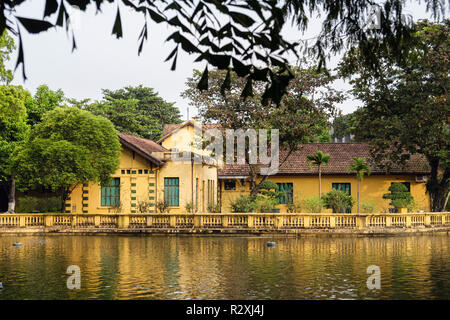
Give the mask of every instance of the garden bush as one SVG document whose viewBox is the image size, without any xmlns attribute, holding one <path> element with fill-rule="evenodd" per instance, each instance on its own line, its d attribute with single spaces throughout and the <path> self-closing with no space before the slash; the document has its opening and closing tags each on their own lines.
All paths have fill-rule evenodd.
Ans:
<svg viewBox="0 0 450 320">
<path fill-rule="evenodd" d="M 403 183 L 392 183 L 392 185 L 387 189 L 391 192 L 389 193 L 383 194 L 383 198 L 385 199 L 389 199 L 391 200 L 390 205 L 397 209 L 402 208 L 408 208 L 414 200 L 407 188 Z"/>
<path fill-rule="evenodd" d="M 374 201 L 366 200 L 362 200 L 360 203 L 360 212 L 363 213 L 372 213 L 375 211 L 376 207 L 373 202 Z"/>
<path fill-rule="evenodd" d="M 354 204 L 354 200 L 351 196 L 344 192 L 340 190 L 333 190 L 329 192 L 322 196 L 322 200 L 324 207 L 328 209 L 332 209 L 332 213 L 345 213 L 347 209 L 351 209 Z"/>
<path fill-rule="evenodd" d="M 246 195 L 241 195 L 241 196 L 231 201 L 231 206 L 232 212 L 237 213 L 243 213 L 254 212 L 255 208 L 254 197 L 253 197 Z"/>
<path fill-rule="evenodd" d="M 301 206 L 302 204 L 302 208 L 304 208 L 307 213 L 320 213 L 322 210 L 322 205 L 321 200 L 316 196 L 312 196 L 314 197 L 310 197 L 302 201 Z"/>
<path fill-rule="evenodd" d="M 61 212 L 62 207 L 61 198 L 56 196 L 52 197 L 47 197 L 43 198 L 30 196 L 25 196 L 17 199 L 16 208 L 16 213 L 23 213 L 42 212 L 40 213 L 49 212 Z"/>
</svg>

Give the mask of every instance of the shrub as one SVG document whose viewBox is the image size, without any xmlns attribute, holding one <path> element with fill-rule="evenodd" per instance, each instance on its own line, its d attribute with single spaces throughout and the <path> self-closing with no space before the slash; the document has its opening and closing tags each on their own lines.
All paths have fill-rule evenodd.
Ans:
<svg viewBox="0 0 450 320">
<path fill-rule="evenodd" d="M 160 201 L 158 201 L 156 205 L 157 208 L 160 213 L 168 213 L 169 211 L 169 204 L 164 200 Z"/>
<path fill-rule="evenodd" d="M 192 202 L 187 202 L 185 206 L 186 212 L 188 213 L 192 213 L 193 210 L 193 206 Z"/>
<path fill-rule="evenodd" d="M 418 206 L 417 202 L 413 199 L 412 200 L 407 206 L 408 211 L 409 213 L 416 212 L 417 212 Z"/>
<path fill-rule="evenodd" d="M 385 199 L 389 199 L 391 200 L 390 205 L 396 208 L 396 209 L 403 208 L 407 208 L 411 203 L 414 200 L 407 188 L 403 183 L 392 183 L 392 185 L 387 189 L 391 192 L 389 193 L 383 194 L 383 198 Z"/>
<path fill-rule="evenodd" d="M 217 204 L 213 205 L 215 204 L 208 204 L 207 208 L 208 212 L 215 213 L 220 213 L 221 210 L 220 205 L 218 202 Z"/>
<path fill-rule="evenodd" d="M 302 207 L 301 203 L 298 203 L 290 202 L 286 204 L 288 214 L 289 213 L 293 213 L 300 212 Z"/>
<path fill-rule="evenodd" d="M 259 184 L 258 191 L 258 195 L 264 197 L 275 199 L 282 193 L 278 191 L 278 185 L 274 182 L 269 180 L 265 180 Z"/>
<path fill-rule="evenodd" d="M 241 196 L 231 201 L 231 204 L 232 212 L 237 213 L 244 213 L 253 212 L 255 208 L 254 199 L 253 197 L 246 195 L 241 195 Z"/>
<path fill-rule="evenodd" d="M 146 201 L 138 201 L 137 208 L 137 212 L 140 213 L 147 213 L 149 211 L 150 203 Z"/>
<path fill-rule="evenodd" d="M 360 203 L 360 209 L 361 213 L 372 213 L 374 212 L 376 207 L 373 203 L 372 201 L 366 200 L 362 200 Z"/>
<path fill-rule="evenodd" d="M 346 193 L 340 190 L 333 190 L 329 192 L 322 196 L 322 200 L 324 207 L 328 209 L 332 209 L 333 213 L 345 213 L 347 209 L 351 209 L 354 203 L 354 199 Z"/>
<path fill-rule="evenodd" d="M 264 213 L 269 213 L 273 212 L 276 207 L 277 203 L 278 202 L 274 199 L 267 197 L 257 197 L 254 201 L 254 208 L 257 212 Z"/>
<path fill-rule="evenodd" d="M 309 213 L 320 213 L 322 208 L 322 204 L 319 198 L 320 197 L 314 196 L 312 197 L 310 197 L 302 201 L 302 206 L 308 214 Z"/>
<path fill-rule="evenodd" d="M 62 207 L 61 198 L 57 196 L 51 197 L 47 197 L 43 198 L 30 196 L 25 196 L 17 199 L 16 210 L 17 213 L 45 212 L 61 212 Z"/>
</svg>

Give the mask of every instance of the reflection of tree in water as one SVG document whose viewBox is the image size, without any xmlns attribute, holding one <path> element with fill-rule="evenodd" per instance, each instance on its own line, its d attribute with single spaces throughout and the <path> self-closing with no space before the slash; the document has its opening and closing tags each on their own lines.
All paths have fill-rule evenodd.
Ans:
<svg viewBox="0 0 450 320">
<path fill-rule="evenodd" d="M 431 242 L 431 255 L 429 264 L 430 266 L 430 275 L 431 289 L 430 291 L 434 298 L 446 300 L 450 299 L 450 263 L 449 258 L 450 246 L 447 238 L 443 237 L 437 237 L 436 241 Z"/>
<path fill-rule="evenodd" d="M 114 245 L 111 251 L 106 252 L 102 252 L 100 262 L 100 291 L 101 299 L 116 299 L 116 291 L 120 285 L 119 280 L 119 266 L 117 258 L 118 256 L 118 246 Z"/>
</svg>

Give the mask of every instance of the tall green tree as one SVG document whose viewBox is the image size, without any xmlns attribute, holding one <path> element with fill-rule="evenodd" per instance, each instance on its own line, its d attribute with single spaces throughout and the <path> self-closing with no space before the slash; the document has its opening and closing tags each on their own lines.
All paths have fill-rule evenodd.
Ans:
<svg viewBox="0 0 450 320">
<path fill-rule="evenodd" d="M 450 187 L 450 89 L 449 68 L 450 46 L 450 20 L 446 20 L 441 24 L 435 24 L 428 21 L 422 21 L 416 25 L 410 36 L 415 44 L 407 53 L 401 63 L 396 60 L 389 51 L 380 51 L 380 70 L 376 74 L 364 66 L 364 56 L 356 49 L 346 57 L 340 67 L 342 74 L 352 78 L 353 94 L 365 104 L 357 112 L 355 126 L 355 134 L 358 139 L 371 143 L 372 156 L 381 166 L 389 170 L 393 163 L 404 165 L 411 156 L 422 156 L 427 160 L 431 173 L 426 186 L 431 198 L 432 211 L 440 211 L 444 209 L 444 203 Z"/>
<path fill-rule="evenodd" d="M 10 54 L 16 49 L 14 39 L 10 36 L 6 30 L 1 33 L 0 40 L 0 82 L 8 84 L 13 80 L 13 75 L 12 71 L 6 68 L 5 63 L 7 61 L 10 59 Z"/>
<path fill-rule="evenodd" d="M 13 167 L 12 156 L 16 149 L 25 142 L 29 132 L 29 127 L 27 123 L 26 103 L 31 97 L 30 93 L 21 86 L 3 85 L 0 88 L 0 180 L 5 186 L 9 186 L 8 195 L 8 212 L 13 213 L 15 210 L 16 173 Z"/>
<path fill-rule="evenodd" d="M 366 162 L 364 158 L 353 157 L 354 163 L 348 167 L 348 173 L 356 172 L 357 184 L 357 213 L 360 213 L 360 184 L 364 177 L 364 174 L 370 175 L 371 171 L 370 168 Z"/>
<path fill-rule="evenodd" d="M 298 57 L 302 53 L 319 60 L 319 67 L 324 66 L 328 57 L 344 52 L 350 47 L 359 46 L 368 66 L 375 69 L 378 64 L 376 47 L 391 52 L 400 60 L 410 41 L 409 33 L 410 29 L 409 19 L 401 19 L 408 10 L 404 1 L 394 0 L 386 0 L 381 4 L 371 0 L 346 1 L 326 0 L 292 0 L 278 1 L 268 0 L 252 1 L 231 0 L 227 1 L 193 0 L 102 0 L 63 1 L 45 0 L 42 18 L 18 16 L 14 14 L 16 7 L 32 0 L 3 0 L 0 5 L 0 35 L 6 29 L 19 36 L 19 48 L 18 65 L 24 62 L 24 56 L 21 32 L 27 31 L 33 34 L 38 34 L 55 27 L 65 28 L 72 37 L 72 49 L 76 49 L 76 42 L 70 16 L 74 10 L 85 12 L 90 4 L 97 7 L 98 16 L 105 13 L 100 9 L 104 3 L 115 2 L 117 9 L 114 20 L 111 19 L 112 34 L 119 38 L 123 37 L 121 10 L 134 11 L 143 26 L 139 34 L 138 54 L 141 53 L 152 29 L 150 23 L 163 23 L 173 31 L 166 40 L 173 42 L 173 49 L 166 60 L 171 62 L 171 69 L 175 71 L 180 50 L 197 56 L 196 62 L 206 62 L 205 75 L 209 68 L 227 69 L 232 66 L 241 77 L 247 77 L 247 85 L 251 88 L 253 80 L 261 80 L 269 84 L 265 90 L 265 95 L 278 105 L 293 74 L 283 75 L 284 70 L 289 69 L 288 58 L 292 55 Z M 431 17 L 438 21 L 445 17 L 447 8 L 445 0 L 415 0 L 414 5 L 429 12 Z M 311 36 L 304 34 L 310 24 L 310 17 L 322 16 L 320 31 L 309 40 Z M 299 36 L 290 39 L 281 32 L 289 23 L 299 29 Z M 208 81 L 200 81 L 199 88 L 203 90 L 208 89 Z M 77 5 L 76 9 L 66 10 L 69 5 Z M 249 97 L 250 89 L 242 93 Z M 270 66 L 277 66 L 281 69 L 274 69 Z M 374 15 L 377 21 L 372 23 Z"/>
<path fill-rule="evenodd" d="M 205 74 L 195 69 L 192 77 L 188 78 L 186 84 L 187 88 L 181 95 L 189 100 L 191 105 L 197 108 L 199 115 L 205 123 L 218 123 L 222 129 L 246 130 L 251 129 L 266 129 L 275 128 L 279 130 L 280 154 L 280 165 L 303 143 L 315 142 L 324 130 L 328 130 L 328 118 L 333 113 L 335 104 L 343 100 L 342 92 L 331 87 L 334 77 L 324 72 L 317 72 L 315 67 L 305 69 L 295 68 L 294 70 L 296 77 L 290 84 L 288 88 L 288 94 L 284 96 L 279 105 L 270 101 L 266 104 L 261 101 L 269 97 L 264 96 L 265 88 L 265 83 L 261 81 L 254 81 L 253 86 L 253 96 L 243 99 L 241 92 L 248 89 L 245 79 L 240 78 L 234 71 L 229 71 L 214 70 L 209 72 L 209 89 L 205 91 L 200 91 L 196 84 Z M 260 164 L 249 164 L 250 187 L 252 196 L 257 194 L 259 186 L 268 176 L 264 176 L 258 181 L 260 173 Z M 249 155 L 248 145 L 245 153 L 246 159 Z M 225 78 L 229 86 L 222 86 Z"/>
<path fill-rule="evenodd" d="M 157 140 L 161 137 L 164 125 L 170 123 L 180 123 L 181 121 L 179 109 L 172 103 L 167 102 L 158 95 L 152 88 L 144 87 L 142 85 L 135 87 L 130 86 L 117 90 L 111 90 L 103 89 L 104 97 L 102 101 L 85 106 L 85 109 L 90 111 L 95 114 L 103 116 L 111 120 L 117 130 L 123 132 L 150 139 Z"/>
<path fill-rule="evenodd" d="M 110 121 L 102 117 L 93 115 L 89 112 L 75 108 L 58 108 L 46 113 L 43 118 L 32 130 L 28 142 L 16 150 L 14 157 L 14 168 L 18 178 L 24 186 L 32 188 L 38 186 L 43 186 L 61 194 L 62 209 L 67 197 L 77 185 L 91 181 L 102 183 L 108 182 L 112 173 L 118 168 L 121 146 L 115 129 Z"/>
<path fill-rule="evenodd" d="M 65 100 L 64 92 L 60 89 L 55 91 L 50 89 L 47 85 L 43 84 L 38 87 L 33 97 L 29 101 L 26 105 L 28 116 L 28 123 L 33 126 L 42 121 L 42 118 L 45 113 L 58 107 L 63 107 Z"/>
<path fill-rule="evenodd" d="M 321 172 L 322 166 L 327 165 L 331 156 L 329 155 L 331 154 L 324 153 L 320 150 L 319 149 L 316 153 L 311 155 L 307 155 L 306 160 L 310 163 L 310 167 L 315 166 L 317 166 L 318 170 L 319 188 L 319 199 L 321 199 Z"/>
</svg>

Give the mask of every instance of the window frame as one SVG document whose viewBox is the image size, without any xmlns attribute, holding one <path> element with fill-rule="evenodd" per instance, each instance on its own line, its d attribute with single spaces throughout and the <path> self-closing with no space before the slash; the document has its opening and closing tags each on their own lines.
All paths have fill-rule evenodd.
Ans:
<svg viewBox="0 0 450 320">
<path fill-rule="evenodd" d="M 337 190 L 343 191 L 345 192 L 349 195 L 351 196 L 351 183 L 349 182 L 333 182 L 332 185 L 332 189 Z M 333 187 L 336 185 L 348 185 L 348 192 L 345 190 L 347 189 L 337 188 Z"/>
<path fill-rule="evenodd" d="M 277 196 L 277 203 L 280 204 L 286 204 L 293 203 L 293 183 L 291 182 L 284 182 L 282 183 L 277 183 L 277 192 L 284 191 L 290 191 L 283 195 Z M 285 189 L 284 186 L 290 186 L 290 189 Z M 280 190 L 280 186 L 283 186 L 283 190 Z M 290 197 L 290 201 L 289 203 L 289 199 Z"/>
<path fill-rule="evenodd" d="M 170 207 L 179 207 L 179 203 L 180 197 L 179 198 L 180 181 L 179 177 L 164 177 L 164 200 L 168 205 Z"/>
<path fill-rule="evenodd" d="M 227 179 L 225 180 L 224 181 L 224 190 L 227 191 L 235 191 L 237 190 L 236 181 L 236 180 L 231 179 Z M 234 185 L 234 187 L 232 188 L 227 188 L 227 184 L 229 183 L 233 183 Z"/>
<path fill-rule="evenodd" d="M 120 178 L 116 177 L 113 177 L 110 182 L 109 185 L 101 185 L 100 196 L 100 206 L 103 207 L 111 207 L 115 206 L 120 205 Z"/>
</svg>

